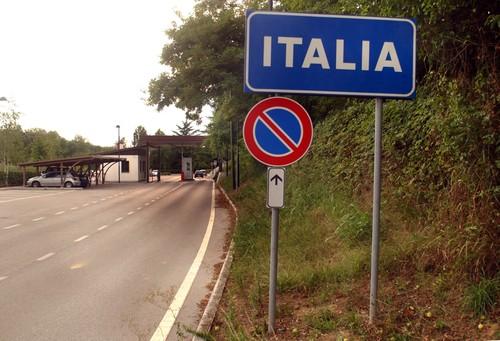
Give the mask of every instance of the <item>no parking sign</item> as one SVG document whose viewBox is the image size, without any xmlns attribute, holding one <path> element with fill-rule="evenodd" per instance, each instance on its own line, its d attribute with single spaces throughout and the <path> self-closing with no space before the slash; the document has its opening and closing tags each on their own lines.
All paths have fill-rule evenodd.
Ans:
<svg viewBox="0 0 500 341">
<path fill-rule="evenodd" d="M 246 146 L 251 155 L 263 164 L 273 167 L 281 167 L 289 165 L 297 161 L 305 155 L 311 145 L 313 133 L 313 129 L 312 122 L 306 110 L 297 102 L 288 98 L 282 97 L 272 97 L 263 100 L 256 104 L 249 112 L 245 120 L 243 128 L 243 135 Z"/>
</svg>

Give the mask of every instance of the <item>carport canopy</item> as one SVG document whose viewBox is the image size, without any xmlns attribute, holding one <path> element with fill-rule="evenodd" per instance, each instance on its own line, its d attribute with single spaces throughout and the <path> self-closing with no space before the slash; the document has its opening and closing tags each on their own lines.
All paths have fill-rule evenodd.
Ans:
<svg viewBox="0 0 500 341">
<path fill-rule="evenodd" d="M 111 156 L 89 155 L 90 156 L 85 156 L 48 160 L 44 160 L 22 163 L 17 165 L 22 168 L 23 178 L 23 185 L 26 185 L 26 167 L 36 167 L 38 172 L 40 167 L 54 167 L 58 168 L 61 174 L 61 187 L 63 184 L 63 177 L 64 167 L 70 170 L 74 170 L 78 167 L 79 171 L 77 172 L 80 176 L 85 174 L 90 180 L 93 174 L 96 178 L 96 186 L 99 182 L 99 177 L 103 178 L 101 183 L 105 183 L 105 175 L 110 165 L 120 161 L 126 161 L 126 158 L 123 158 Z"/>
</svg>

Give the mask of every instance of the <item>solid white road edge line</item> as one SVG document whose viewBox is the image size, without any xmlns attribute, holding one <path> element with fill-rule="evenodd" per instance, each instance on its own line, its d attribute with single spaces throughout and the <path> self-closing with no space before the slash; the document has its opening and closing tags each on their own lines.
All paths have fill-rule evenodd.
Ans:
<svg viewBox="0 0 500 341">
<path fill-rule="evenodd" d="M 47 254 L 38 258 L 37 257 L 37 261 L 42 261 L 47 259 L 53 256 L 54 255 L 56 254 L 52 252 L 51 252 Z"/>
<path fill-rule="evenodd" d="M 19 226 L 22 224 L 14 224 L 9 226 L 3 227 L 4 230 L 8 230 Z"/>
<path fill-rule="evenodd" d="M 83 240 L 88 238 L 89 236 L 87 235 L 83 235 L 85 236 L 81 236 L 80 238 L 74 240 L 74 242 L 79 242 Z"/>
<path fill-rule="evenodd" d="M 210 215 L 205 234 L 196 256 L 190 268 L 169 307 L 164 316 L 150 340 L 151 341 L 164 341 L 169 334 L 182 307 L 189 291 L 192 285 L 200 267 L 208 246 L 209 241 L 212 233 L 215 217 L 215 182 L 212 185 L 211 210 Z"/>
</svg>

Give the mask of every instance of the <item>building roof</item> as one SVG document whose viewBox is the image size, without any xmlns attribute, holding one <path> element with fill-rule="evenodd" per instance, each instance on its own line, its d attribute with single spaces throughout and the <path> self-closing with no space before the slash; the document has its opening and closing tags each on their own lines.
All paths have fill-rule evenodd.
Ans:
<svg viewBox="0 0 500 341">
<path fill-rule="evenodd" d="M 140 145 L 158 146 L 163 145 L 186 146 L 198 146 L 202 145 L 207 138 L 207 136 L 195 135 L 197 136 L 169 136 L 147 135 L 140 138 Z"/>
</svg>

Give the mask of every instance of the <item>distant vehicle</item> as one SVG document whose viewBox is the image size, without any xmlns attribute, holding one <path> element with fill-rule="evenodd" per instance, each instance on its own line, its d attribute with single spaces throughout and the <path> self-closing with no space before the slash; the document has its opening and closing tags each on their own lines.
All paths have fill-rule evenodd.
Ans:
<svg viewBox="0 0 500 341">
<path fill-rule="evenodd" d="M 202 178 L 206 176 L 207 175 L 207 171 L 203 169 L 201 170 L 196 170 L 194 174 L 194 176 L 195 178 L 200 177 Z"/>
<path fill-rule="evenodd" d="M 27 181 L 27 186 L 36 187 L 61 187 L 61 176 L 60 172 L 54 171 L 50 171 L 42 174 L 42 175 L 30 178 Z M 63 186 L 67 188 L 74 187 L 82 186 L 82 182 L 79 177 L 69 172 L 63 175 Z"/>
<path fill-rule="evenodd" d="M 158 176 L 159 171 L 157 170 L 151 170 L 151 176 L 156 177 Z"/>
</svg>

